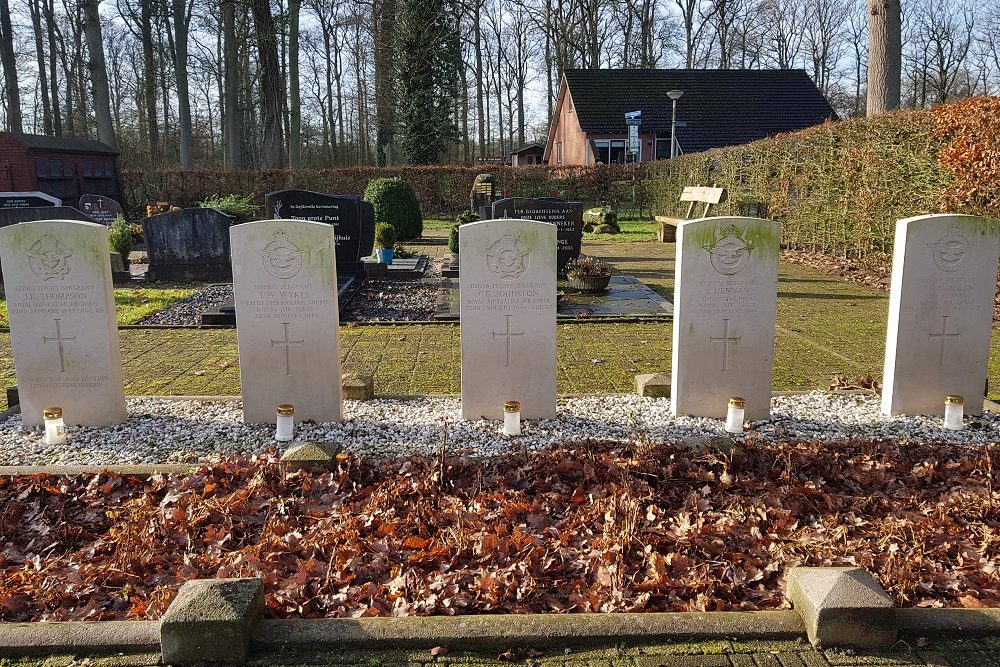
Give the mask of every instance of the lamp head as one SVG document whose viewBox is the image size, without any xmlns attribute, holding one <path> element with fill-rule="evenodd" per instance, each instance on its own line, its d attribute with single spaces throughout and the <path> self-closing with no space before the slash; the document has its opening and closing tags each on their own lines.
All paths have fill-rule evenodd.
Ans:
<svg viewBox="0 0 1000 667">
<path fill-rule="evenodd" d="M 668 90 L 666 94 L 671 100 L 675 101 L 684 95 L 684 91 L 676 89 Z"/>
</svg>

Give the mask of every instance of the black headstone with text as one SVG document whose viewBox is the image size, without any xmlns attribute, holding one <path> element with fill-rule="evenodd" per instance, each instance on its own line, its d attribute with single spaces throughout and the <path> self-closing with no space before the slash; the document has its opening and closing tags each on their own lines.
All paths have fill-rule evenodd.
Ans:
<svg viewBox="0 0 1000 667">
<path fill-rule="evenodd" d="M 307 220 L 332 224 L 335 229 L 337 273 L 357 275 L 364 272 L 363 258 L 373 253 L 375 220 L 374 210 L 371 204 L 355 196 L 344 196 L 300 190 L 282 190 L 265 194 L 265 216 L 271 219 L 284 219 Z"/>
<path fill-rule="evenodd" d="M 42 192 L 0 192 L 0 209 L 19 208 L 50 207 L 58 207 L 62 206 L 61 200 L 57 198 Z"/>
<path fill-rule="evenodd" d="M 117 216 L 123 215 L 123 210 L 121 206 L 117 201 L 106 196 L 100 195 L 85 194 L 81 196 L 79 203 L 79 209 L 87 214 L 96 222 L 107 225 L 113 224 Z"/>
<path fill-rule="evenodd" d="M 151 281 L 230 281 L 232 277 L 230 240 L 229 229 L 232 222 L 232 217 L 218 210 L 209 208 L 192 208 L 164 213 L 147 218 L 142 221 L 144 239 L 146 244 L 148 263 L 146 279 Z"/>
<path fill-rule="evenodd" d="M 75 208 L 59 206 L 51 206 L 47 205 L 39 207 L 15 208 L 0 208 L 0 227 L 4 227 L 22 222 L 26 222 L 42 220 L 69 220 L 89 222 L 94 222 L 93 219 Z M 0 274 L 0 284 L 2 284 L 2 274 Z"/>
<path fill-rule="evenodd" d="M 554 198 L 509 198 L 494 202 L 492 206 L 492 215 L 494 219 L 505 218 L 522 219 L 549 222 L 557 225 L 557 273 L 563 276 L 567 262 L 578 257 L 581 251 L 583 234 L 583 204 L 579 202 L 570 202 Z"/>
</svg>

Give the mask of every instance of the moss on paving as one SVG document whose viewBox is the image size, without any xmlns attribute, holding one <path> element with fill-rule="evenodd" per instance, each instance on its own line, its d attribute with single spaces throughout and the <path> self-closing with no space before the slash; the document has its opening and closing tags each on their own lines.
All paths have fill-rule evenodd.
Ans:
<svg viewBox="0 0 1000 667">
<path fill-rule="evenodd" d="M 780 266 L 774 383 L 775 390 L 806 390 L 827 387 L 836 373 L 852 379 L 865 374 L 881 375 L 889 295 L 864 286 L 850 283 L 811 268 L 782 262 Z M 349 325 L 340 328 L 344 370 L 373 375 L 377 394 L 456 394 L 460 392 L 460 329 L 454 324 L 381 326 Z M 239 373 L 235 330 L 121 330 L 126 390 L 129 395 L 226 395 L 239 393 Z M 562 395 L 633 392 L 635 374 L 670 370 L 671 323 L 611 323 L 594 321 L 558 325 L 557 389 Z M 585 252 L 610 261 L 620 273 L 635 275 L 664 297 L 673 297 L 674 244 L 618 242 L 586 239 Z M 1000 400 L 1000 330 L 995 328 L 991 342 L 989 368 L 991 400 Z M 0 332 L 0 389 L 15 384 L 9 334 Z M 6 398 L 0 394 L 0 407 L 6 408 Z"/>
</svg>

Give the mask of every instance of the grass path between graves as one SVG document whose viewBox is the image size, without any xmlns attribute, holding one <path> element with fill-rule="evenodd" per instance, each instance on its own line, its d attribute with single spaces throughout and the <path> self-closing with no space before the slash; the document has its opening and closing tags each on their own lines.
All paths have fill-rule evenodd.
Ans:
<svg viewBox="0 0 1000 667">
<path fill-rule="evenodd" d="M 867 374 L 881 375 L 889 295 L 804 266 L 784 262 L 780 263 L 774 387 L 777 391 L 826 388 L 836 372 L 852 378 Z M 127 394 L 208 395 L 240 393 L 235 330 L 121 330 L 121 336 Z M 460 390 L 460 337 L 457 325 L 365 326 L 346 325 L 340 330 L 344 370 L 372 374 L 379 394 L 457 394 Z M 633 391 L 635 374 L 670 369 L 671 323 L 605 323 L 595 320 L 558 325 L 557 332 L 558 355 L 557 386 L 561 394 L 619 393 Z M 651 242 L 624 243 L 587 236 L 584 252 L 609 260 L 619 273 L 635 275 L 665 297 L 673 296 L 674 245 Z M 991 400 L 1000 400 L 1000 329 L 993 329 L 989 371 Z M 3 388 L 15 384 L 9 334 L 0 333 L 0 384 Z M 448 251 L 444 246 L 423 246 L 420 251 L 438 255 Z M 0 396 L 0 406 L 6 407 L 5 397 Z M 443 230 L 428 234 L 446 235 Z"/>
</svg>

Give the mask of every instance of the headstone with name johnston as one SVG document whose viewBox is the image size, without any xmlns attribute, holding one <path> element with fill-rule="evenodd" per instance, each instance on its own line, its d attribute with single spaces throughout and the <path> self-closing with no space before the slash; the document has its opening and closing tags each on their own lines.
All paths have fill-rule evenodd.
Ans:
<svg viewBox="0 0 1000 667">
<path fill-rule="evenodd" d="M 293 405 L 296 421 L 338 422 L 341 418 L 341 380 L 338 329 L 339 324 L 334 229 L 331 225 L 299 220 L 265 220 L 233 226 L 232 231 L 234 287 L 244 418 L 247 423 L 275 423 L 276 406 L 285 403 Z"/>
<path fill-rule="evenodd" d="M 49 220 L 23 223 L 0 229 L 0 244 L 16 377 L 23 423 L 30 426 L 42 425 L 44 408 L 61 406 L 67 425 L 105 426 L 124 422 L 126 418 L 123 379 L 106 227 L 88 222 Z"/>
<path fill-rule="evenodd" d="M 522 419 L 554 419 L 556 411 L 556 225 L 534 221 L 503 219 L 464 224 L 459 240 L 462 271 L 460 277 L 460 304 L 462 367 L 462 414 L 464 419 L 502 419 L 505 400 L 519 400 Z"/>
<path fill-rule="evenodd" d="M 554 223 L 557 227 L 557 273 L 563 276 L 567 262 L 580 256 L 583 234 L 583 204 L 579 202 L 571 202 L 550 198 L 510 198 L 493 202 L 492 207 L 492 218 L 526 219 Z"/>
<path fill-rule="evenodd" d="M 777 288 L 777 266 L 780 243 L 780 225 L 776 221 L 734 217 L 710 217 L 680 223 L 678 227 L 673 329 L 671 407 L 675 414 L 722 418 L 726 417 L 729 397 L 740 397 L 746 400 L 745 416 L 751 421 L 769 418 L 772 385 Z"/>
<path fill-rule="evenodd" d="M 361 258 L 372 255 L 374 243 L 374 209 L 370 203 L 353 196 L 343 196 L 300 190 L 282 190 L 265 194 L 265 214 L 267 218 L 306 220 L 334 225 L 336 237 L 337 269 L 341 274 L 361 274 L 365 268 Z"/>
<path fill-rule="evenodd" d="M 900 220 L 896 224 L 882 393 L 882 411 L 886 414 L 943 414 L 946 395 L 959 395 L 965 398 L 965 414 L 981 415 L 986 381 L 1000 245 L 1000 221 L 975 216 L 946 214 L 921 216 Z"/>
</svg>

